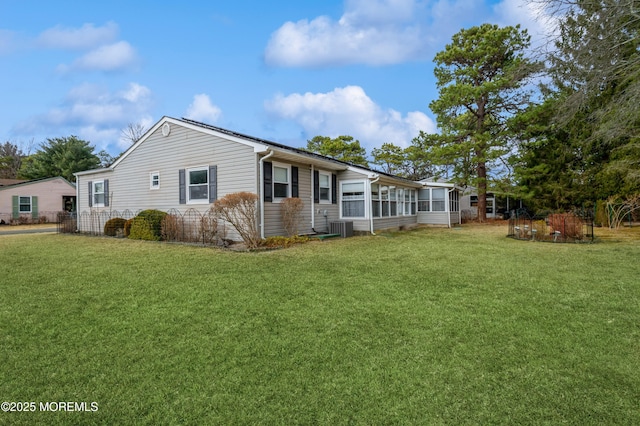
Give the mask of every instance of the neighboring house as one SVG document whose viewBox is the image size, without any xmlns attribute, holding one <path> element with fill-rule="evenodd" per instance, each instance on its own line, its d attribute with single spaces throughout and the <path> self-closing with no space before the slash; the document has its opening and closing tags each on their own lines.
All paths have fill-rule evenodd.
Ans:
<svg viewBox="0 0 640 426">
<path fill-rule="evenodd" d="M 0 219 L 8 223 L 12 221 L 32 222 L 43 221 L 51 222 L 57 220 L 57 213 L 63 211 L 75 211 L 76 189 L 75 185 L 60 177 L 50 178 L 28 181 L 0 187 Z"/>
<path fill-rule="evenodd" d="M 305 203 L 298 231 L 302 234 L 329 232 L 333 221 L 352 222 L 354 231 L 373 232 L 380 229 L 398 228 L 421 223 L 418 202 L 418 194 L 424 184 L 332 159 L 328 157 L 186 119 L 164 117 L 109 167 L 77 173 L 78 212 L 136 211 L 150 208 L 165 211 L 195 209 L 202 214 L 208 211 L 215 200 L 228 194 L 243 191 L 259 195 L 259 226 L 263 237 L 285 234 L 280 212 L 280 203 L 287 197 L 298 197 Z M 83 223 L 79 221 L 79 232 L 88 231 Z"/>
<path fill-rule="evenodd" d="M 514 209 L 523 208 L 523 204 L 522 200 L 515 199 L 507 195 L 501 195 L 491 192 L 486 196 L 486 217 L 489 218 L 507 219 L 510 211 Z M 467 187 L 464 191 L 460 200 L 460 209 L 465 219 L 476 219 L 478 216 L 478 200 L 477 189 L 474 187 Z"/>
</svg>

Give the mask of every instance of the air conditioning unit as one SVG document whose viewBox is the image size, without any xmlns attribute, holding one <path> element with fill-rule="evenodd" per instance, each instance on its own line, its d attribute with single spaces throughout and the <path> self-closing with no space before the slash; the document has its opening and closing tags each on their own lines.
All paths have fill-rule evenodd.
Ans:
<svg viewBox="0 0 640 426">
<path fill-rule="evenodd" d="M 340 234 L 342 238 L 351 237 L 353 236 L 353 221 L 331 221 L 330 224 L 330 233 L 335 234 Z"/>
</svg>

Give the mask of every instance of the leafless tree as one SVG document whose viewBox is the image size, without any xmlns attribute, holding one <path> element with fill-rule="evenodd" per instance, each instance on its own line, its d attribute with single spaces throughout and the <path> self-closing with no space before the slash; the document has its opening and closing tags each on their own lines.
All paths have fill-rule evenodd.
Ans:
<svg viewBox="0 0 640 426">
<path fill-rule="evenodd" d="M 140 122 L 134 123 L 128 123 L 127 127 L 121 131 L 121 139 L 128 141 L 132 144 L 136 143 L 146 133 L 148 129 Z"/>
</svg>

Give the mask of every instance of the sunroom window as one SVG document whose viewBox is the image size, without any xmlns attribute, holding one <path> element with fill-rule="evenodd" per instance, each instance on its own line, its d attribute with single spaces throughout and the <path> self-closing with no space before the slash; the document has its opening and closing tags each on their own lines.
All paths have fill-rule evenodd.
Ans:
<svg viewBox="0 0 640 426">
<path fill-rule="evenodd" d="M 436 212 L 441 212 L 445 211 L 446 204 L 445 203 L 446 197 L 445 199 L 446 192 L 446 188 L 432 188 L 432 211 Z"/>
<path fill-rule="evenodd" d="M 418 211 L 427 212 L 431 211 L 430 210 L 430 190 L 431 189 L 428 188 L 424 189 L 420 189 L 418 195 Z"/>
<path fill-rule="evenodd" d="M 372 217 L 380 217 L 380 188 L 378 184 L 371 184 L 371 200 L 372 198 L 371 213 Z"/>
<path fill-rule="evenodd" d="M 343 182 L 341 185 L 342 217 L 359 217 L 361 218 L 365 217 L 365 186 L 364 182 L 357 182 L 349 183 Z"/>
</svg>

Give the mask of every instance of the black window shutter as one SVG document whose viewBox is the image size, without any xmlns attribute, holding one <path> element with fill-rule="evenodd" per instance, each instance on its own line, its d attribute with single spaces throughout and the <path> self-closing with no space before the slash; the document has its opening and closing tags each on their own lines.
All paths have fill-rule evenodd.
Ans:
<svg viewBox="0 0 640 426">
<path fill-rule="evenodd" d="M 214 203 L 217 199 L 217 166 L 214 165 L 209 167 L 209 203 Z"/>
<path fill-rule="evenodd" d="M 263 164 L 263 196 L 265 202 L 272 202 L 273 198 L 272 177 L 272 163 L 264 161 Z"/>
<path fill-rule="evenodd" d="M 292 187 L 291 196 L 297 198 L 299 197 L 299 193 L 298 174 L 298 167 L 292 166 L 291 169 L 291 173 Z"/>
<path fill-rule="evenodd" d="M 186 182 L 185 169 L 180 169 L 179 172 L 179 204 L 186 204 Z"/>
<path fill-rule="evenodd" d="M 109 206 L 109 180 L 107 179 L 105 179 L 103 189 L 104 187 L 104 206 L 107 207 Z"/>
<path fill-rule="evenodd" d="M 319 181 L 319 171 L 315 170 L 314 173 L 313 177 L 314 183 L 313 187 L 314 189 L 314 195 L 313 193 L 314 199 L 314 203 L 319 203 L 319 194 L 320 190 Z"/>
<path fill-rule="evenodd" d="M 89 207 L 92 207 L 93 205 L 93 192 L 92 194 L 93 187 L 93 183 L 94 182 L 90 181 L 88 183 L 88 203 Z"/>
<path fill-rule="evenodd" d="M 336 174 L 332 174 L 332 180 L 331 185 L 332 185 L 331 189 L 332 193 L 332 204 L 337 204 L 337 176 Z"/>
</svg>

